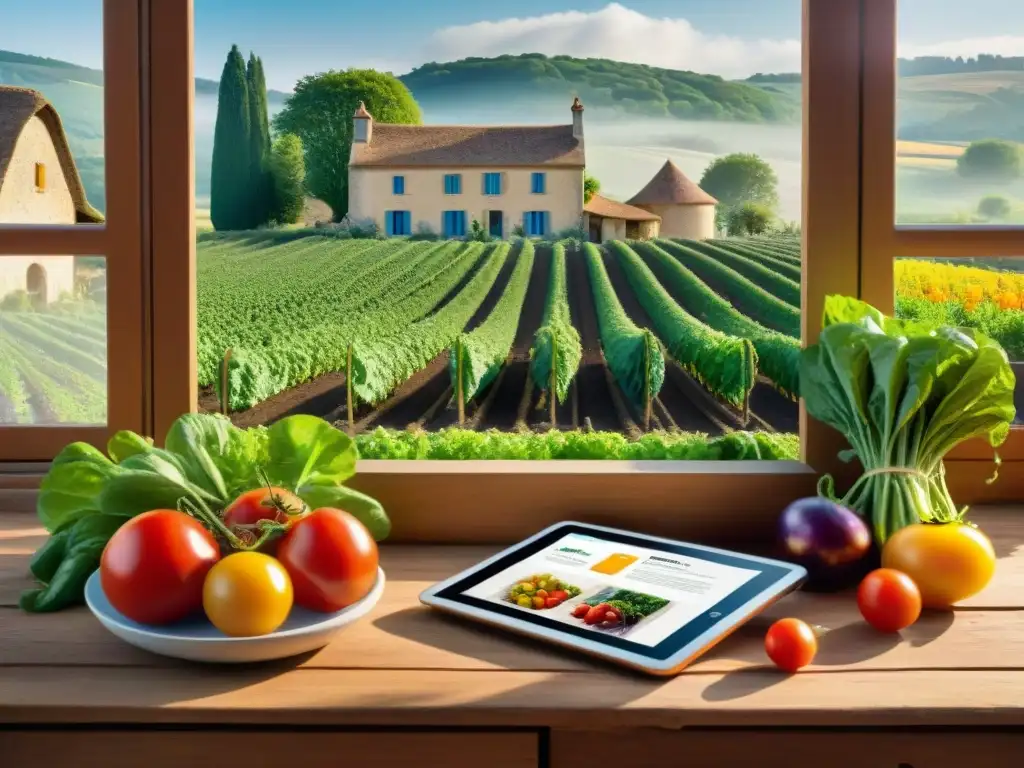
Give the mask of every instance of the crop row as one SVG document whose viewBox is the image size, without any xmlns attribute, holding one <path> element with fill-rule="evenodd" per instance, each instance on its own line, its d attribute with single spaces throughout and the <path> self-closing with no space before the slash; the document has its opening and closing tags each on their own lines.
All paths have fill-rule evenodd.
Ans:
<svg viewBox="0 0 1024 768">
<path fill-rule="evenodd" d="M 545 433 L 525 432 L 511 433 L 494 430 L 480 431 L 453 428 L 434 431 L 399 431 L 379 428 L 356 437 L 360 457 L 366 459 L 449 460 L 692 460 L 712 461 L 735 460 L 797 460 L 799 452 L 799 436 L 794 434 L 754 432 L 735 432 L 714 439 L 700 433 L 678 432 L 650 432 L 634 440 L 619 432 L 550 431 Z"/>
<path fill-rule="evenodd" d="M 671 356 L 711 392 L 722 399 L 737 406 L 745 405 L 755 380 L 757 360 L 753 344 L 749 340 L 730 336 L 715 330 L 683 310 L 659 282 L 656 276 L 632 248 L 619 240 L 609 243 L 609 249 L 618 259 L 636 296 L 655 326 L 658 336 Z"/>
<path fill-rule="evenodd" d="M 599 327 L 600 339 L 606 362 L 626 396 L 647 414 L 651 402 L 660 392 L 665 378 L 665 360 L 657 339 L 651 330 L 640 328 L 631 321 L 621 304 L 608 275 L 600 250 L 593 243 L 584 243 L 582 256 L 586 259 Z"/>
<path fill-rule="evenodd" d="M 793 307 L 800 306 L 800 284 L 770 268 L 743 256 L 708 242 L 696 241 L 684 241 L 687 248 L 703 254 L 717 262 L 720 266 L 728 268 L 781 301 Z"/>
<path fill-rule="evenodd" d="M 349 368 L 352 391 L 360 400 L 373 404 L 378 403 L 390 394 L 396 386 L 424 367 L 434 358 L 453 343 L 482 302 L 491 288 L 509 253 L 509 243 L 502 243 L 491 248 L 484 258 L 484 262 L 459 293 L 434 313 L 409 326 L 394 326 L 385 331 L 381 328 L 375 328 L 373 333 L 352 345 L 352 362 Z"/>
<path fill-rule="evenodd" d="M 229 366 L 229 391 L 231 408 L 248 407 L 292 386 L 328 373 L 347 370 L 349 348 L 361 339 L 375 339 L 404 328 L 431 312 L 460 282 L 473 267 L 482 250 L 479 246 L 450 243 L 443 244 L 419 243 L 416 248 L 394 249 L 365 269 L 358 271 L 360 278 L 340 280 L 333 301 L 305 306 L 303 311 L 314 317 L 295 330 L 283 324 L 280 332 L 269 339 L 273 343 L 257 347 L 239 347 L 233 351 Z"/>
<path fill-rule="evenodd" d="M 662 248 L 652 243 L 636 244 L 637 251 L 673 297 L 691 314 L 712 328 L 729 335 L 750 340 L 756 349 L 758 369 L 780 390 L 791 397 L 799 396 L 799 367 L 800 345 L 796 339 L 766 328 L 737 311 L 734 307 L 711 290 L 689 270 Z"/>
<path fill-rule="evenodd" d="M 535 335 L 531 351 L 531 378 L 541 390 L 548 391 L 554 385 L 558 402 L 564 402 L 582 359 L 582 347 L 579 333 L 573 325 L 568 297 L 567 271 L 565 245 L 557 242 L 551 250 L 550 274 L 542 323 Z"/>
<path fill-rule="evenodd" d="M 712 245 L 720 250 L 724 250 L 751 261 L 792 282 L 799 288 L 802 277 L 801 267 L 799 263 L 794 264 L 789 259 L 781 257 L 769 251 L 762 246 L 754 246 L 739 239 L 713 240 Z M 770 290 L 767 285 L 758 282 L 757 278 L 751 277 L 753 281 Z M 785 289 L 791 296 L 791 287 L 786 285 Z M 796 293 L 797 299 L 800 294 Z"/>
<path fill-rule="evenodd" d="M 726 299 L 738 310 L 748 317 L 767 327 L 795 338 L 800 338 L 800 314 L 798 308 L 778 298 L 721 262 L 718 258 L 710 256 L 671 240 L 658 240 L 657 244 L 688 268 L 713 291 Z"/>
<path fill-rule="evenodd" d="M 264 249 L 266 263 L 235 265 L 231 252 L 211 260 L 198 277 L 199 383 L 207 386 L 217 381 L 220 362 L 227 349 L 241 348 L 251 351 L 279 349 L 295 339 L 302 339 L 326 325 L 343 321 L 351 310 L 351 299 L 371 291 L 375 286 L 367 278 L 380 264 L 402 266 L 410 254 L 420 254 L 434 244 L 424 243 L 360 241 L 353 247 L 336 240 L 313 238 L 314 243 L 290 243 L 278 249 Z"/>
<path fill-rule="evenodd" d="M 466 402 L 485 389 L 503 367 L 514 341 L 534 262 L 535 250 L 532 242 L 525 240 L 516 260 L 513 273 L 499 300 L 484 322 L 470 333 L 460 334 L 449 353 L 449 368 L 452 382 L 457 391 L 461 379 L 462 395 Z"/>
</svg>

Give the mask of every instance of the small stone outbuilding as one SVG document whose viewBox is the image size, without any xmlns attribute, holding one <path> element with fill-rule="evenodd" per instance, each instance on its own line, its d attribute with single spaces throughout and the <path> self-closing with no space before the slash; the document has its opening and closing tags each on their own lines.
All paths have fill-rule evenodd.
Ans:
<svg viewBox="0 0 1024 768">
<path fill-rule="evenodd" d="M 655 239 L 659 236 L 661 217 L 648 211 L 595 194 L 584 206 L 584 225 L 587 230 L 591 242 L 600 243 L 612 240 L 632 239 L 641 240 Z"/>
<path fill-rule="evenodd" d="M 630 205 L 660 216 L 660 237 L 681 238 L 699 240 L 714 238 L 716 234 L 715 213 L 718 201 L 685 175 L 671 160 L 667 160 L 660 170 L 640 192 L 627 202 Z"/>
<path fill-rule="evenodd" d="M 89 204 L 60 119 L 52 105 L 38 91 L 0 85 L 0 224 L 45 224 L 54 225 L 103 222 L 103 216 Z M 0 255 L 0 299 L 14 291 L 27 291 L 34 304 L 43 305 L 54 301 L 63 293 L 74 293 L 75 259 L 73 255 L 33 256 Z"/>
</svg>

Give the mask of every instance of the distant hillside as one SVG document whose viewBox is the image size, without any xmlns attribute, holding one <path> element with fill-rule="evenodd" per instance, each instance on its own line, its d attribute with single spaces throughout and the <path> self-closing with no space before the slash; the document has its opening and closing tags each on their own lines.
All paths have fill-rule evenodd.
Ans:
<svg viewBox="0 0 1024 768">
<path fill-rule="evenodd" d="M 563 103 L 578 94 L 588 110 L 615 115 L 688 119 L 709 119 L 750 122 L 792 122 L 799 118 L 798 104 L 788 96 L 719 77 L 609 60 L 523 54 L 518 56 L 506 55 L 490 58 L 469 58 L 455 62 L 426 64 L 401 77 L 428 114 L 433 106 L 442 108 L 455 101 L 485 110 L 491 105 L 515 103 L 522 111 L 538 104 Z"/>
<path fill-rule="evenodd" d="M 59 60 L 0 50 L 0 84 L 31 88 L 42 92 L 54 105 L 61 116 L 81 175 L 91 203 L 102 211 L 105 207 L 105 181 L 103 171 L 103 75 L 102 71 Z M 216 97 L 220 85 L 215 81 L 197 78 L 195 82 L 197 110 L 197 123 L 203 119 L 202 110 L 212 104 L 215 115 Z M 197 160 L 197 187 L 202 189 L 204 184 L 208 187 L 209 153 L 201 161 Z M 288 96 L 284 92 L 270 91 L 267 97 L 272 109 L 279 107 Z M 197 156 L 202 152 L 204 143 L 200 138 L 197 142 Z"/>
</svg>

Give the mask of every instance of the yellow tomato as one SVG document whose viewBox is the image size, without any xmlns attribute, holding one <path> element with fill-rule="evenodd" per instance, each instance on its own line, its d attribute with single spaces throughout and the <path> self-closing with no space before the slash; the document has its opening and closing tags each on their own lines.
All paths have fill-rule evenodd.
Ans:
<svg viewBox="0 0 1024 768">
<path fill-rule="evenodd" d="M 220 560 L 207 574 L 203 588 L 203 606 L 207 616 L 214 625 L 226 635 L 238 637 L 249 637 L 269 634 L 278 628 L 287 618 L 293 603 L 293 587 L 287 572 L 277 559 L 258 552 L 238 552 Z"/>
<path fill-rule="evenodd" d="M 994 575 L 996 556 L 990 540 L 978 529 L 962 523 L 934 524 L 913 524 L 895 533 L 885 544 L 882 554 L 882 566 L 906 573 L 919 587 L 923 606 L 929 608 L 947 608 L 981 591 Z"/>
</svg>

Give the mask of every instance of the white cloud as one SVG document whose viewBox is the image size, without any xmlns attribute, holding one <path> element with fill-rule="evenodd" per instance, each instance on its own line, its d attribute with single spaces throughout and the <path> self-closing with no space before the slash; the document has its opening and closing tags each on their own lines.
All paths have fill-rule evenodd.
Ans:
<svg viewBox="0 0 1024 768">
<path fill-rule="evenodd" d="M 572 11 L 447 27 L 433 33 L 425 52 L 426 60 L 448 61 L 471 56 L 489 57 L 504 54 L 537 53 L 602 58 L 719 75 L 729 78 L 742 78 L 757 72 L 799 72 L 801 60 L 801 44 L 798 38 L 782 40 L 763 39 L 749 40 L 723 35 L 710 35 L 697 30 L 686 18 L 653 18 L 616 3 L 611 3 L 595 13 Z"/>
</svg>

